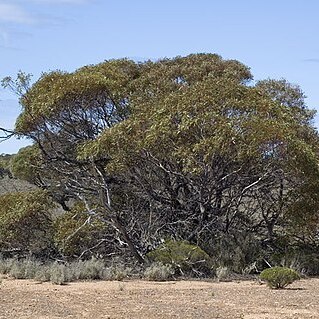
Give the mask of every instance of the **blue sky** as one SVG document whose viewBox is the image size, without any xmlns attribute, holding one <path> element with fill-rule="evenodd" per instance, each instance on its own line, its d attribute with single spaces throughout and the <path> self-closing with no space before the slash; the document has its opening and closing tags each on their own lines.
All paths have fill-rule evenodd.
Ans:
<svg viewBox="0 0 319 319">
<path fill-rule="evenodd" d="M 136 59 L 170 57 L 200 52 L 208 52 L 220 54 L 224 59 L 236 59 L 250 66 L 256 80 L 266 78 L 283 78 L 300 85 L 308 97 L 307 101 L 310 108 L 319 108 L 319 92 L 317 87 L 319 70 L 319 43 L 317 39 L 319 32 L 319 0 L 269 0 L 265 1 L 247 0 L 169 0 L 0 0 L 0 78 L 9 75 L 13 76 L 20 70 L 33 74 L 35 80 L 44 71 L 59 69 L 70 71 L 84 65 L 97 63 L 110 58 L 132 57 Z M 12 127 L 19 110 L 15 97 L 0 89 L 0 126 Z M 13 140 L 0 144 L 0 153 L 14 153 L 26 142 Z"/>
</svg>

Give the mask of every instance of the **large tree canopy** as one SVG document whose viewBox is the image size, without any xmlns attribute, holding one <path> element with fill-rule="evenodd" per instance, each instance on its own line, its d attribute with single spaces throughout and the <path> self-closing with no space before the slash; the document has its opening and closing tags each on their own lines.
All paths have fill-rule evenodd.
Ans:
<svg viewBox="0 0 319 319">
<path fill-rule="evenodd" d="M 313 196 L 309 204 L 309 191 L 319 194 L 318 135 L 312 125 L 313 113 L 307 109 L 301 89 L 285 81 L 266 80 L 254 83 L 249 69 L 238 61 L 224 60 L 216 54 L 195 54 L 183 57 L 138 63 L 128 60 L 111 60 L 97 65 L 84 67 L 72 73 L 58 71 L 45 74 L 21 97 L 22 112 L 16 123 L 16 133 L 30 138 L 36 143 L 29 156 L 37 155 L 37 179 L 44 188 L 56 190 L 62 203 L 71 198 L 82 202 L 88 216 L 94 216 L 113 227 L 115 239 L 123 243 L 139 261 L 164 238 L 183 239 L 201 245 L 210 253 L 218 256 L 225 242 L 230 261 L 235 247 L 242 249 L 242 259 L 255 260 L 253 246 L 276 246 L 279 238 L 314 238 L 318 232 L 318 196 Z M 310 237 L 297 236 L 296 229 L 309 222 L 313 224 Z"/>
</svg>

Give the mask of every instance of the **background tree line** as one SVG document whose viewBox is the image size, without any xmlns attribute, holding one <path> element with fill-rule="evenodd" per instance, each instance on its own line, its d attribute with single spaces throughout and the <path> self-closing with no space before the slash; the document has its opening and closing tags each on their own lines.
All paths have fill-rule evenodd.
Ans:
<svg viewBox="0 0 319 319">
<path fill-rule="evenodd" d="M 299 87 L 284 80 L 266 80 L 254 82 L 249 68 L 235 60 L 224 60 L 215 54 L 195 54 L 183 57 L 138 63 L 126 59 L 106 61 L 97 65 L 86 66 L 71 73 L 56 71 L 45 73 L 31 86 L 29 76 L 19 73 L 17 79 L 5 78 L 2 84 L 19 94 L 22 111 L 16 122 L 14 134 L 28 138 L 34 143 L 8 160 L 3 158 L 2 171 L 36 186 L 36 190 L 5 194 L 0 197 L 0 250 L 68 259 L 94 256 L 132 258 L 141 263 L 147 262 L 153 251 L 166 241 L 183 241 L 200 247 L 212 258 L 214 265 L 225 265 L 239 272 L 255 262 L 261 269 L 266 263 L 277 264 L 284 262 L 298 261 L 310 273 L 319 272 L 318 233 L 319 174 L 318 159 L 318 134 L 313 125 L 314 112 L 305 105 L 305 96 Z"/>
</svg>

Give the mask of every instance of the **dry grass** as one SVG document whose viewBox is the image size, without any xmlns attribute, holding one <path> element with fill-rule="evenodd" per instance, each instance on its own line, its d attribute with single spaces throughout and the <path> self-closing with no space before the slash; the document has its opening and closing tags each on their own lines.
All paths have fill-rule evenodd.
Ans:
<svg viewBox="0 0 319 319">
<path fill-rule="evenodd" d="M 43 264 L 36 260 L 30 259 L 0 259 L 0 275 L 2 274 L 15 279 L 32 279 L 41 282 L 49 281 L 54 284 L 61 285 L 71 282 L 81 280 L 122 280 L 129 277 L 131 274 L 132 269 L 124 267 L 120 265 L 114 265 L 109 267 L 105 266 L 105 261 L 93 258 L 85 261 L 76 261 L 71 263 L 65 264 L 54 262 Z"/>
</svg>

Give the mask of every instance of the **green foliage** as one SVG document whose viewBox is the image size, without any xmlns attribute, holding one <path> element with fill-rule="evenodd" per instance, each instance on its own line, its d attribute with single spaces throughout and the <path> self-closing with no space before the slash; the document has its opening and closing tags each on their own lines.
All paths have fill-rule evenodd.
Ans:
<svg viewBox="0 0 319 319">
<path fill-rule="evenodd" d="M 87 111 L 98 106 L 94 102 L 96 97 L 101 98 L 101 102 L 112 101 L 117 105 L 116 111 L 116 115 L 120 118 L 126 115 L 126 111 L 125 106 L 122 100 L 124 94 L 129 92 L 130 88 L 130 82 L 138 75 L 138 66 L 132 61 L 124 60 L 113 60 L 94 66 L 90 66 L 84 67 L 73 73 L 69 73 L 58 71 L 43 74 L 41 78 L 35 83 L 25 96 L 22 97 L 21 102 L 25 108 L 25 110 L 18 119 L 16 127 L 17 131 L 22 133 L 35 128 L 36 125 L 40 125 L 46 120 L 43 115 L 49 118 L 55 119 L 59 117 L 64 108 L 68 108 L 71 112 L 80 105 L 78 103 L 80 97 L 82 107 Z"/>
<path fill-rule="evenodd" d="M 172 266 L 173 265 L 167 264 L 165 265 L 160 262 L 155 262 L 145 269 L 144 273 L 144 277 L 149 280 L 154 281 L 165 281 L 170 280 L 172 279 L 175 272 Z"/>
<path fill-rule="evenodd" d="M 92 259 L 85 261 L 81 261 L 75 262 L 70 264 L 70 270 L 73 274 L 74 277 L 78 280 L 90 279 L 93 280 L 99 279 L 103 279 L 103 273 L 105 269 L 105 263 L 101 260 L 93 258 Z"/>
<path fill-rule="evenodd" d="M 62 285 L 66 283 L 71 281 L 71 279 L 68 275 L 67 268 L 64 264 L 55 263 L 50 266 L 50 280 L 53 284 Z"/>
<path fill-rule="evenodd" d="M 6 175 L 10 174 L 10 162 L 13 156 L 14 155 L 4 154 L 0 154 L 0 178 L 4 177 L 4 175 Z"/>
<path fill-rule="evenodd" d="M 211 259 L 208 254 L 199 247 L 195 245 L 192 245 L 185 241 L 178 241 L 168 240 L 163 244 L 156 249 L 148 253 L 147 256 L 151 262 L 159 262 L 165 265 L 171 265 L 175 271 L 184 274 L 191 274 L 196 276 L 211 275 Z"/>
<path fill-rule="evenodd" d="M 282 289 L 284 288 L 295 281 L 300 279 L 300 275 L 294 270 L 289 268 L 283 267 L 272 267 L 274 268 L 269 268 L 262 271 L 260 275 L 261 279 L 266 281 L 270 288 L 278 289 Z"/>
<path fill-rule="evenodd" d="M 278 252 L 274 252 L 268 256 L 268 260 L 271 264 L 275 264 L 294 269 L 298 271 L 299 273 L 311 276 L 318 275 L 319 273 L 319 257 L 318 253 L 319 249 L 318 243 L 314 245 L 307 242 L 299 242 L 293 241 L 286 235 L 286 241 L 283 240 L 279 241 L 277 240 L 275 244 L 280 248 Z"/>
<path fill-rule="evenodd" d="M 115 280 L 120 281 L 126 278 L 130 275 L 131 269 L 125 267 L 120 265 L 114 265 L 110 267 L 106 267 L 105 261 L 100 259 L 92 258 L 89 260 L 73 262 L 68 265 L 68 271 L 73 279 L 71 280 Z"/>
<path fill-rule="evenodd" d="M 14 261 L 14 259 L 4 259 L 0 254 L 0 274 L 8 274 L 11 268 Z"/>
<path fill-rule="evenodd" d="M 15 79 L 9 76 L 3 78 L 1 82 L 1 86 L 4 88 L 8 88 L 14 93 L 20 97 L 24 95 L 28 90 L 30 87 L 32 75 L 19 70 Z"/>
<path fill-rule="evenodd" d="M 41 164 L 42 163 L 40 150 L 34 145 L 28 146 L 20 149 L 18 153 L 12 157 L 11 162 L 11 170 L 14 176 L 14 177 L 30 182 L 28 183 L 36 184 L 40 176 L 39 176 Z"/>
<path fill-rule="evenodd" d="M 28 251 L 32 253 L 37 254 L 51 246 L 52 228 L 50 209 L 52 209 L 53 205 L 45 192 L 38 190 L 37 191 L 10 193 L 0 196 L 0 245 L 1 249 L 7 250 Z"/>
<path fill-rule="evenodd" d="M 84 212 L 84 208 L 82 204 L 78 204 L 73 207 L 71 211 L 65 213 L 56 218 L 54 222 L 54 242 L 59 251 L 66 256 L 78 256 L 85 251 L 95 246 L 100 240 L 107 229 L 106 225 L 100 221 L 88 216 L 88 214 Z"/>
<path fill-rule="evenodd" d="M 238 231 L 233 233 L 222 234 L 214 238 L 209 241 L 205 240 L 203 242 L 203 247 L 212 258 L 213 260 L 214 268 L 227 268 L 229 272 L 233 272 L 241 274 L 248 270 L 245 268 L 255 262 L 260 260 L 264 253 L 264 251 L 253 233 Z"/>
</svg>

